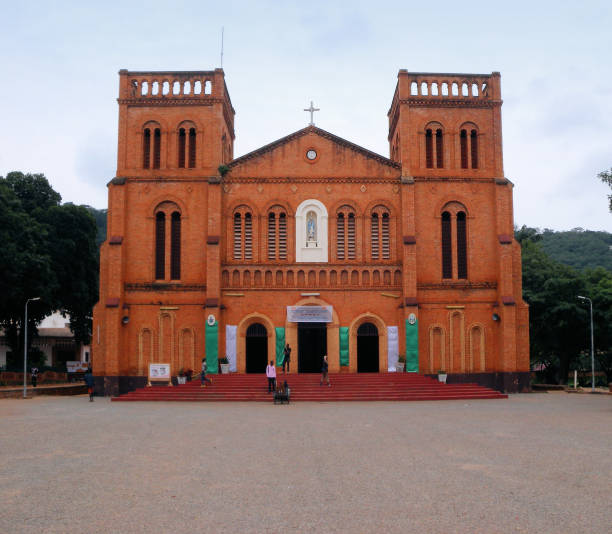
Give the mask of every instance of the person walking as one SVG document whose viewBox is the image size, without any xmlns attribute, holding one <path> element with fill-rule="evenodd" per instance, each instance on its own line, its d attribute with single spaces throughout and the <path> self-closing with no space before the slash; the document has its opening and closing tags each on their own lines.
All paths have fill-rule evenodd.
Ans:
<svg viewBox="0 0 612 534">
<path fill-rule="evenodd" d="M 201 387 L 204 388 L 205 386 L 205 382 L 208 382 L 209 385 L 212 385 L 212 380 L 210 379 L 206 376 L 207 370 L 207 366 L 206 357 L 204 357 L 203 359 L 202 357 L 201 372 Z"/>
<path fill-rule="evenodd" d="M 94 378 L 92 373 L 92 369 L 89 367 L 86 372 L 84 376 L 84 380 L 86 384 L 88 391 L 90 402 L 94 401 L 93 397 L 94 395 Z"/>
<path fill-rule="evenodd" d="M 31 382 L 33 387 L 36 388 L 37 386 L 37 382 L 39 371 L 37 367 L 32 367 L 31 370 Z"/>
<path fill-rule="evenodd" d="M 284 356 L 282 368 L 283 370 L 283 374 L 285 374 L 285 368 L 287 373 L 291 372 L 290 371 L 290 363 L 291 349 L 289 344 L 287 343 L 284 349 Z"/>
<path fill-rule="evenodd" d="M 324 355 L 321 370 L 322 374 L 321 378 L 320 385 L 324 385 L 323 384 L 324 379 L 326 381 L 328 386 L 332 385 L 330 383 L 328 369 L 328 360 L 327 355 Z"/>
<path fill-rule="evenodd" d="M 276 368 L 272 359 L 269 364 L 266 368 L 266 374 L 268 381 L 268 393 L 275 391 L 276 387 Z"/>
</svg>

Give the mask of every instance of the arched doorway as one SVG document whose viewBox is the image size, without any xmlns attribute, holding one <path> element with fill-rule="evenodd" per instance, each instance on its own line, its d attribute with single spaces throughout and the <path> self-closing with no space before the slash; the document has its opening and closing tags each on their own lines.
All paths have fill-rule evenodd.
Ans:
<svg viewBox="0 0 612 534">
<path fill-rule="evenodd" d="M 267 365 L 267 330 L 261 323 L 254 323 L 247 328 L 246 335 L 246 373 L 264 373 Z"/>
<path fill-rule="evenodd" d="M 379 372 L 379 346 L 378 329 L 374 324 L 367 322 L 360 325 L 357 331 L 357 372 Z"/>
</svg>

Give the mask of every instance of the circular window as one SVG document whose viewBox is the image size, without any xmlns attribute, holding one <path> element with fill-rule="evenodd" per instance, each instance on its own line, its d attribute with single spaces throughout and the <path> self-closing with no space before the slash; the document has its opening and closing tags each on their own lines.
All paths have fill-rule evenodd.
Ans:
<svg viewBox="0 0 612 534">
<path fill-rule="evenodd" d="M 313 149 L 311 149 L 307 151 L 306 156 L 308 159 L 312 161 L 316 159 L 317 157 L 317 152 Z"/>
</svg>

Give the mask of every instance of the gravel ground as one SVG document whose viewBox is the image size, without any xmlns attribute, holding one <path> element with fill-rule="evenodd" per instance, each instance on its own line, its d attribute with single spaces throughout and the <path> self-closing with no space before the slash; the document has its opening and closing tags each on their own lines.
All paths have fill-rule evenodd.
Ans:
<svg viewBox="0 0 612 534">
<path fill-rule="evenodd" d="M 539 533 L 611 532 L 612 458 L 612 396 L 548 394 L 513 395 L 507 400 L 373 403 L 301 403 L 283 407 L 253 403 L 113 403 L 101 398 L 90 404 L 85 396 L 0 400 L 0 533 L 67 533 L 208 532 L 255 533 L 308 532 Z"/>
</svg>

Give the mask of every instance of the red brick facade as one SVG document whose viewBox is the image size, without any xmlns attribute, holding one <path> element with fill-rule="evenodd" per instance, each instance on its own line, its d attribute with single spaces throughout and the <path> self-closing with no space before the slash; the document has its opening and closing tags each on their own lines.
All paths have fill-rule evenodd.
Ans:
<svg viewBox="0 0 612 534">
<path fill-rule="evenodd" d="M 508 389 L 522 389 L 528 368 L 528 309 L 522 299 L 520 246 L 513 240 L 512 184 L 503 176 L 500 74 L 482 75 L 410 73 L 401 69 L 389 114 L 390 160 L 311 125 L 237 159 L 233 159 L 234 112 L 221 69 L 207 72 L 120 72 L 118 156 L 117 175 L 109 184 L 108 239 L 101 247 L 100 300 L 94 309 L 93 364 L 100 388 L 110 395 L 142 382 L 150 362 L 170 362 L 174 375 L 181 367 L 197 369 L 205 350 L 205 323 L 211 313 L 218 322 L 218 355 L 226 353 L 225 325 L 237 326 L 237 372 L 247 370 L 246 329 L 257 322 L 266 329 L 268 360 L 275 358 L 276 328 L 283 327 L 293 351 L 294 370 L 298 361 L 298 324 L 288 322 L 286 306 L 316 304 L 333 306 L 333 318 L 326 328 L 330 372 L 340 372 L 339 327 L 349 327 L 348 372 L 358 372 L 358 327 L 371 322 L 378 333 L 378 370 L 387 371 L 388 326 L 398 326 L 400 355 L 406 353 L 405 326 L 410 313 L 418 316 L 418 372 L 434 373 L 443 368 L 458 380 L 469 379 Z M 307 219 L 315 216 L 317 238 L 309 242 Z"/>
</svg>

